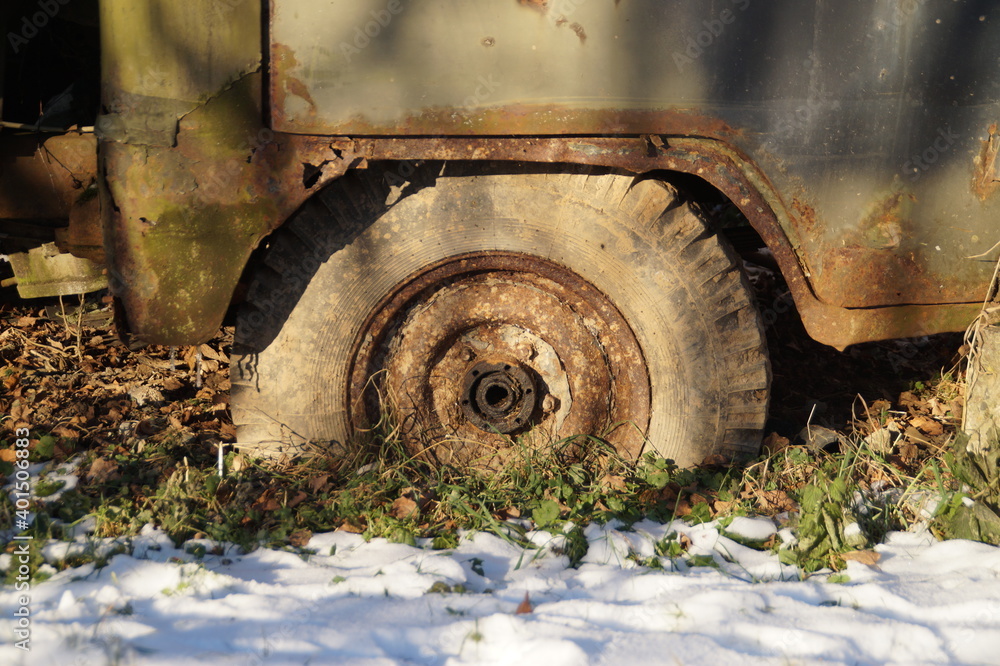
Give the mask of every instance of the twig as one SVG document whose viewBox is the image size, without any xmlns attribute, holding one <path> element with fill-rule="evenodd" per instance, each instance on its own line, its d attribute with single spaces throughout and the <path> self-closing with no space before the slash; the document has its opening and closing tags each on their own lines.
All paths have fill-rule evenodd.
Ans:
<svg viewBox="0 0 1000 666">
<path fill-rule="evenodd" d="M 807 435 L 810 445 L 812 441 L 811 426 L 811 421 L 815 412 L 817 404 L 814 402 L 811 409 L 810 414 L 807 420 Z"/>
<path fill-rule="evenodd" d="M 66 316 L 63 298 L 61 293 L 58 297 L 60 306 L 61 316 L 66 334 L 70 333 L 67 316 Z"/>
<path fill-rule="evenodd" d="M 195 355 L 196 361 L 196 375 L 195 388 L 202 388 L 203 382 L 202 376 L 203 374 L 202 353 L 200 347 L 198 347 Z"/>
<path fill-rule="evenodd" d="M 1000 241 L 999 241 L 987 251 L 980 254 L 964 257 L 967 259 L 976 259 L 985 257 L 990 254 L 996 249 L 1000 246 Z"/>
<path fill-rule="evenodd" d="M 67 356 L 65 351 L 52 346 L 41 343 L 36 342 L 28 337 L 22 333 L 22 341 L 33 346 L 41 348 L 50 350 L 61 356 Z"/>
<path fill-rule="evenodd" d="M 80 302 L 79 309 L 78 323 L 76 335 L 76 342 L 78 361 L 83 362 L 82 337 L 82 331 L 85 300 L 84 294 L 80 293 L 79 298 Z"/>
</svg>

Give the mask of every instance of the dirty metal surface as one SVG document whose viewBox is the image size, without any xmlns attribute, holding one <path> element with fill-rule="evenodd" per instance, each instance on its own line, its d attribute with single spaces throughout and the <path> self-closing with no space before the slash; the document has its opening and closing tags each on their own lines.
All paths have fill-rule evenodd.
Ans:
<svg viewBox="0 0 1000 666">
<path fill-rule="evenodd" d="M 974 260 L 998 242 L 995 220 L 1000 218 L 996 163 L 1000 91 L 992 64 L 1000 57 L 1000 7 L 936 0 L 908 3 L 867 0 L 846 9 L 816 0 L 755 3 L 743 0 L 709 3 L 654 0 L 537 3 L 477 0 L 458 4 L 343 0 L 271 2 L 271 119 L 274 129 L 295 133 L 370 136 L 598 136 L 621 135 L 716 139 L 726 144 L 776 195 L 771 203 L 788 211 L 777 217 L 815 296 L 827 304 L 851 309 L 966 303 L 981 301 L 996 253 Z M 606 155 L 588 139 L 571 161 L 600 163 Z"/>
<path fill-rule="evenodd" d="M 1000 186 L 1000 164 L 998 164 L 998 154 L 1000 154 L 1000 135 L 997 124 L 989 126 L 988 137 L 982 141 L 982 149 L 976 160 L 973 187 L 976 194 L 984 201 L 995 195 Z"/>
<path fill-rule="evenodd" d="M 102 289 L 107 286 L 107 279 L 103 274 L 100 266 L 88 260 L 60 252 L 54 244 L 48 243 L 25 252 L 8 255 L 17 281 L 18 294 L 23 298 L 40 298 L 44 297 L 82 294 Z"/>
<path fill-rule="evenodd" d="M 86 189 L 97 180 L 97 139 L 91 134 L 71 134 L 51 136 L 16 134 L 4 130 L 0 135 L 0 219 L 68 219 L 75 202 L 83 196 Z"/>
<path fill-rule="evenodd" d="M 318 142 L 306 137 L 279 137 L 261 125 L 259 73 L 240 79 L 215 98 L 185 116 L 178 125 L 177 147 L 155 146 L 109 140 L 102 144 L 104 186 L 102 207 L 107 229 L 110 283 L 127 316 L 125 327 L 138 343 L 185 344 L 210 338 L 219 327 L 246 261 L 259 240 L 285 220 L 308 197 L 355 162 L 353 158 L 327 141 Z"/>
<path fill-rule="evenodd" d="M 349 408 L 354 427 L 367 427 L 380 417 L 380 400 L 389 400 L 410 451 L 443 463 L 489 465 L 509 454 L 510 436 L 529 432 L 548 441 L 587 432 L 601 434 L 620 451 L 637 456 L 649 421 L 650 385 L 643 355 L 629 325 L 602 293 L 570 271 L 537 257 L 499 252 L 487 252 L 448 259 L 403 281 L 374 311 L 356 340 L 352 363 Z"/>
<path fill-rule="evenodd" d="M 465 372 L 458 396 L 458 402 L 464 415 L 474 426 L 487 433 L 498 432 L 504 434 L 510 434 L 529 427 L 531 414 L 540 406 L 538 387 L 527 370 L 512 358 L 505 358 L 501 356 L 478 362 Z M 534 356 L 531 350 L 525 350 L 529 360 Z"/>
<path fill-rule="evenodd" d="M 157 146 L 174 146 L 180 119 L 224 90 L 240 77 L 259 70 L 261 61 L 260 34 L 261 0 L 190 0 L 180 3 L 169 0 L 101 0 L 100 7 L 102 49 L 101 68 L 103 110 L 96 127 L 105 139 Z"/>
</svg>

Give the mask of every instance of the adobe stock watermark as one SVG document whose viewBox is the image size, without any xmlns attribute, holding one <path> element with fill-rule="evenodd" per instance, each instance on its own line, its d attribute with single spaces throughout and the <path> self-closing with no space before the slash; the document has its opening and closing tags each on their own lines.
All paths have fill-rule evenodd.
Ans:
<svg viewBox="0 0 1000 666">
<path fill-rule="evenodd" d="M 839 111 L 843 106 L 840 101 L 824 87 L 816 91 L 810 91 L 805 103 L 797 107 L 790 113 L 779 118 L 775 126 L 775 133 L 765 142 L 765 146 L 774 144 L 778 138 L 788 140 L 807 132 L 818 124 L 819 120 L 831 112 Z M 820 63 L 815 52 L 811 52 L 803 62 L 803 67 L 810 71 L 816 70 Z"/>
<path fill-rule="evenodd" d="M 479 76 L 472 94 L 465 98 L 462 105 L 465 109 L 480 105 L 489 99 L 496 90 L 501 87 L 501 83 L 494 79 L 494 75 L 491 73 L 484 76 Z"/>
<path fill-rule="evenodd" d="M 63 6 L 67 5 L 72 0 L 39 0 L 37 4 L 38 10 L 30 15 L 23 16 L 17 32 L 8 32 L 7 38 L 14 54 L 19 53 L 20 49 L 40 33 L 59 12 Z"/>
<path fill-rule="evenodd" d="M 808 98 L 805 103 L 796 107 L 792 112 L 780 117 L 775 125 L 774 131 L 763 144 L 764 148 L 775 150 L 781 142 L 786 142 L 800 137 L 814 128 L 823 117 L 842 108 L 841 102 L 833 98 L 824 91 L 817 96 Z"/>
<path fill-rule="evenodd" d="M 958 142 L 961 136 L 953 132 L 950 126 L 943 128 L 939 128 L 935 139 L 921 153 L 912 155 L 903 165 L 903 172 L 907 175 L 907 179 L 913 183 L 917 180 L 926 172 L 946 153 Z"/>
<path fill-rule="evenodd" d="M 340 48 L 341 52 L 347 62 L 351 62 L 353 58 L 370 45 L 372 40 L 376 38 L 392 21 L 394 17 L 402 12 L 404 8 L 402 0 L 389 0 L 384 9 L 370 11 L 371 20 L 367 21 L 363 26 L 355 26 L 352 43 L 341 41 Z"/>
<path fill-rule="evenodd" d="M 14 574 L 14 588 L 17 593 L 16 606 L 13 612 L 14 622 L 15 647 L 24 651 L 30 651 L 31 635 L 31 548 L 32 536 L 19 534 L 13 537 L 15 543 L 11 564 Z M 30 527 L 32 520 L 29 510 L 30 504 L 31 482 L 29 468 L 29 444 L 30 432 L 28 428 L 16 428 L 15 433 L 15 461 L 14 486 L 15 526 L 18 531 L 24 532 Z"/>
<path fill-rule="evenodd" d="M 147 68 L 134 80 L 135 92 L 116 91 L 113 104 L 115 109 L 123 112 L 100 114 L 95 124 L 98 135 L 103 139 L 123 139 L 127 133 L 125 117 L 128 112 L 147 104 L 151 96 L 162 96 L 161 90 L 167 86 L 170 80 L 170 73 L 164 69 L 154 68 Z"/>
<path fill-rule="evenodd" d="M 672 55 L 676 67 L 681 72 L 704 54 L 723 34 L 728 26 L 735 22 L 739 14 L 747 10 L 752 0 L 730 0 L 733 7 L 722 10 L 717 17 L 703 20 L 702 23 L 703 29 L 693 34 L 688 34 L 684 40 L 684 51 L 674 51 Z"/>
</svg>

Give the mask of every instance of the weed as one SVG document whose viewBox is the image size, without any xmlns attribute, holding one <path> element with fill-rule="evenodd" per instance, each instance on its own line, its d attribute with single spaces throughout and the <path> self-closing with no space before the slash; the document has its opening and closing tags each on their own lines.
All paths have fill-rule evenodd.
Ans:
<svg viewBox="0 0 1000 666">
<path fill-rule="evenodd" d="M 1000 545 L 1000 446 L 994 446 L 979 453 L 968 450 L 968 437 L 963 435 L 956 439 L 951 449 L 945 456 L 945 464 L 960 486 L 936 517 L 934 528 L 940 536 L 947 538 L 962 538 Z"/>
</svg>

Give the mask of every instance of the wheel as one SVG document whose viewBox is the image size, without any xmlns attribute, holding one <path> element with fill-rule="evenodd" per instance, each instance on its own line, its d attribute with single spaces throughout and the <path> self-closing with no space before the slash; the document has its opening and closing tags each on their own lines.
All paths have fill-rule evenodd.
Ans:
<svg viewBox="0 0 1000 666">
<path fill-rule="evenodd" d="M 357 435 L 389 412 L 409 452 L 451 465 L 492 465 L 506 456 L 514 439 L 536 446 L 585 433 L 602 437 L 628 458 L 651 449 L 686 466 L 715 453 L 730 458 L 756 453 L 766 414 L 770 375 L 760 321 L 732 252 L 706 226 L 695 207 L 662 182 L 618 174 L 506 173 L 450 165 L 441 172 L 417 171 L 404 186 L 391 170 L 356 171 L 330 185 L 272 237 L 238 320 L 232 370 L 232 410 L 241 445 L 272 456 L 319 445 L 340 456 L 359 444 Z"/>
</svg>

